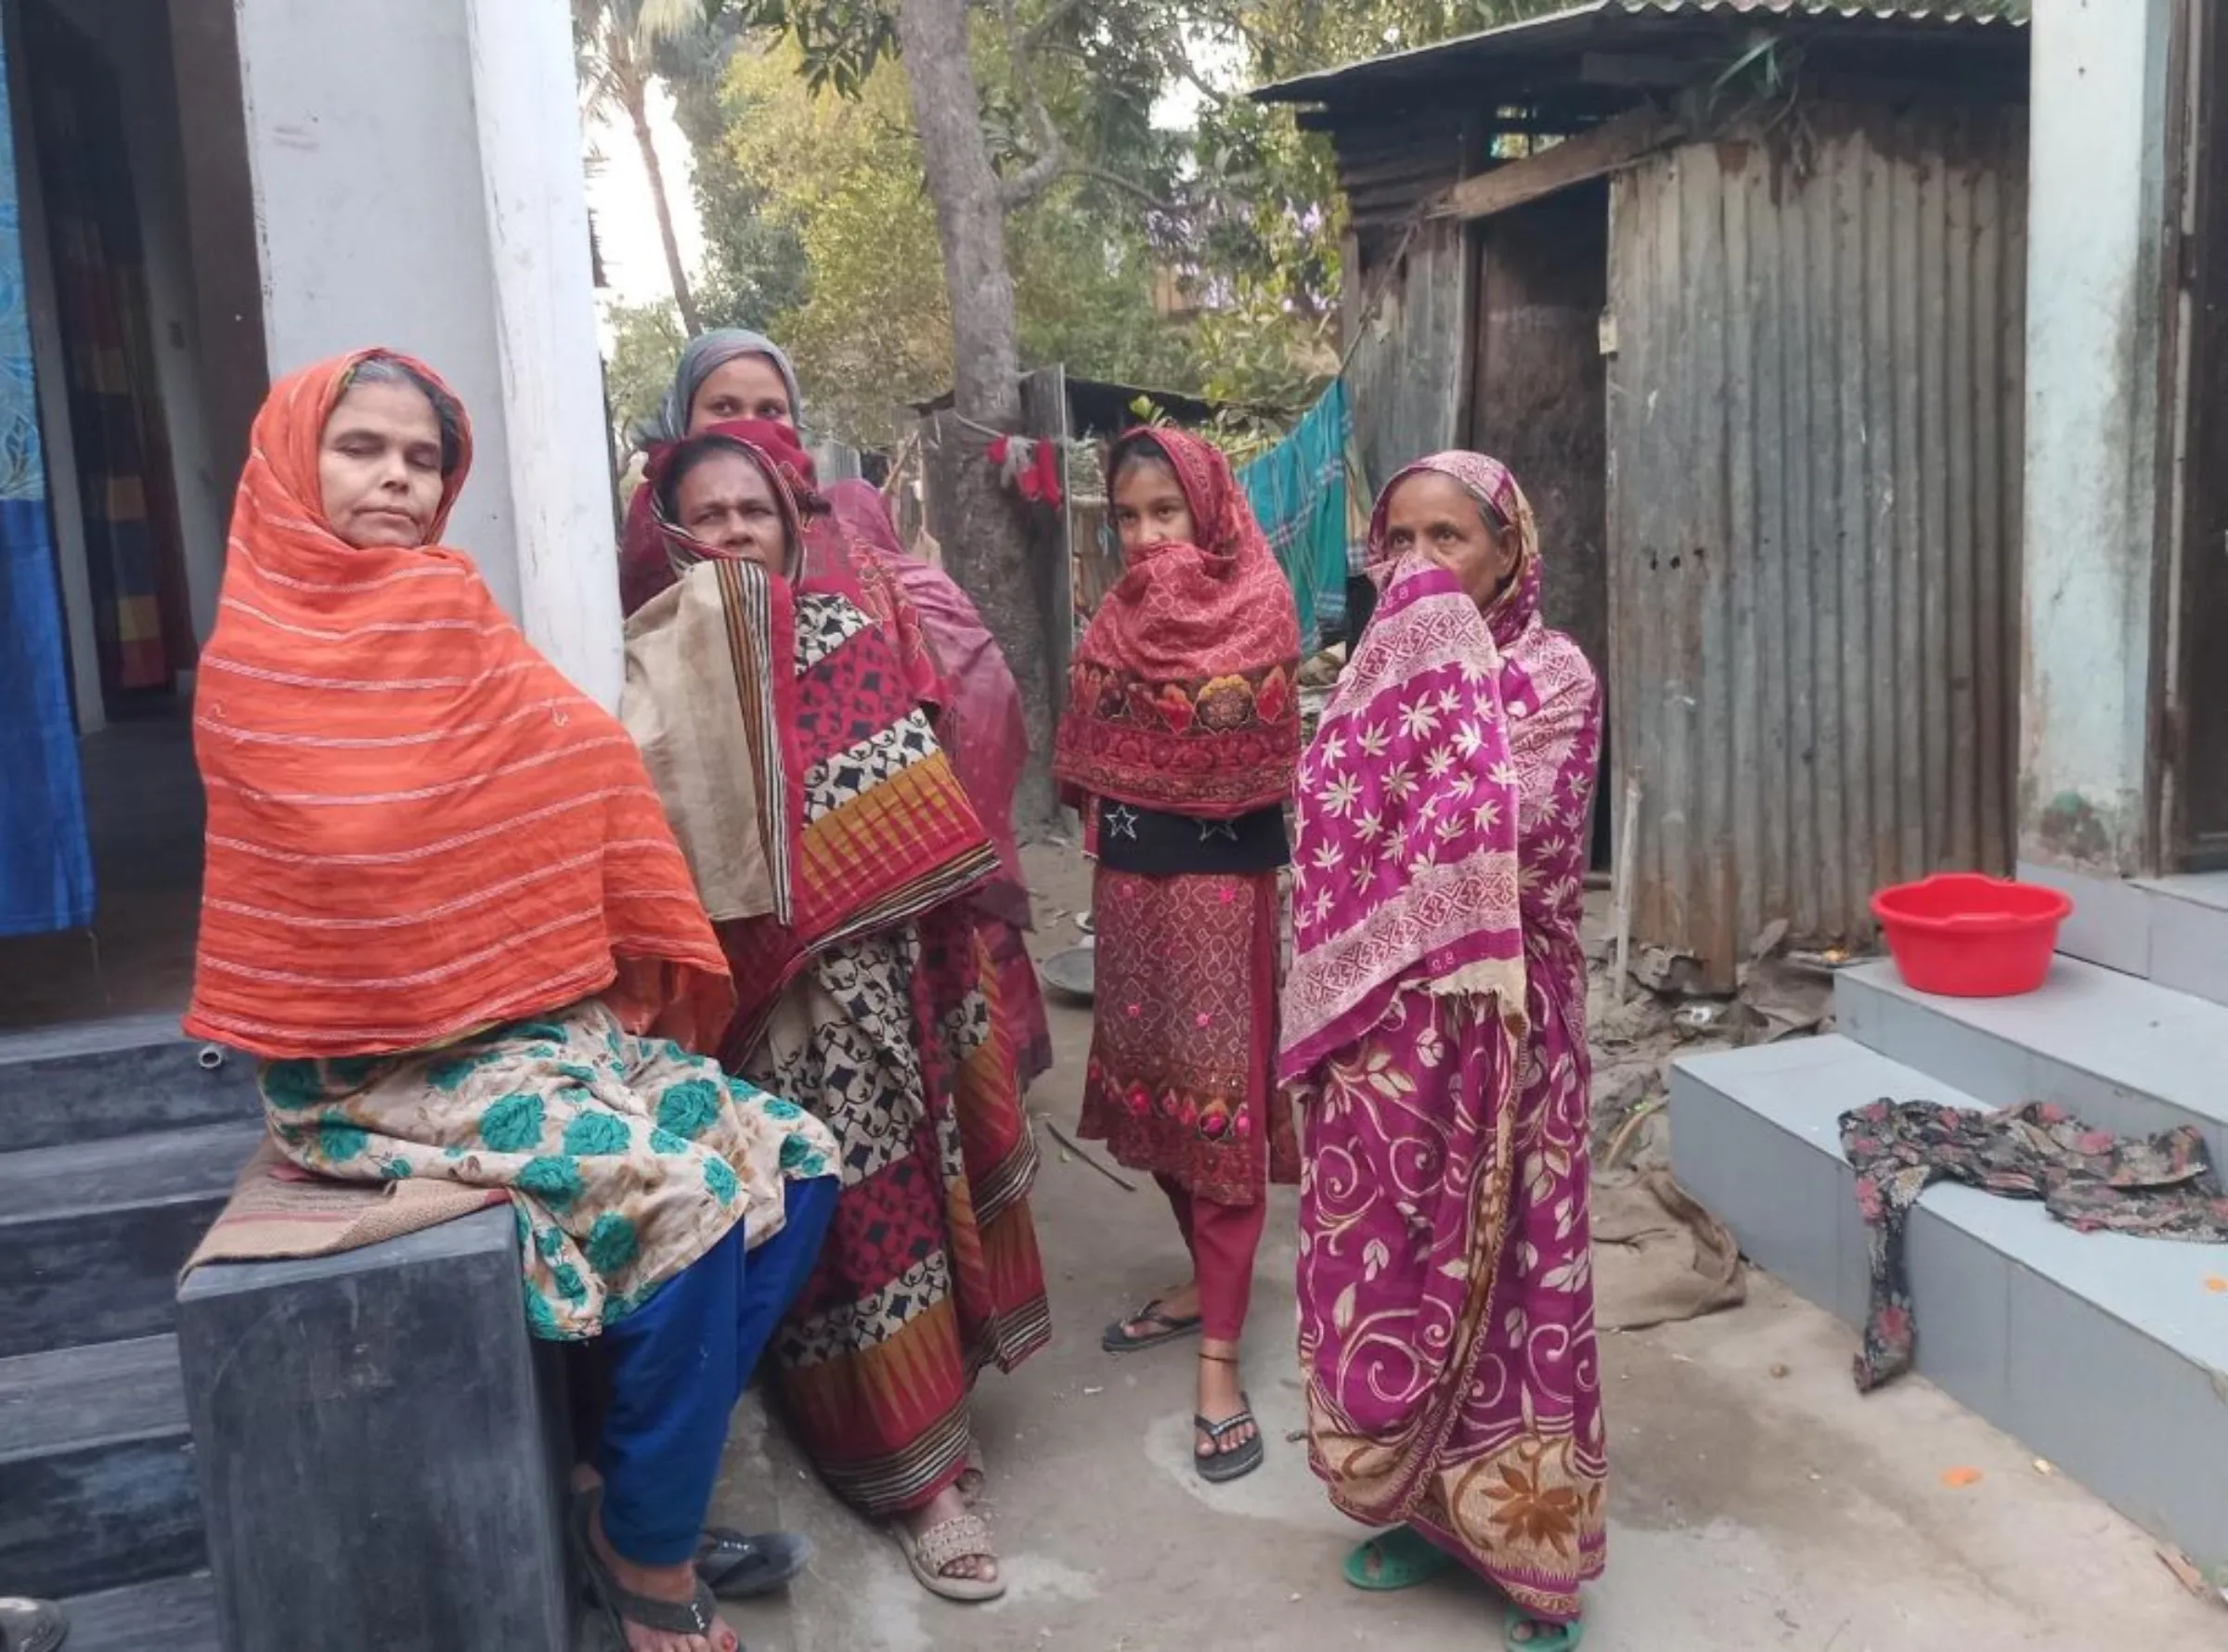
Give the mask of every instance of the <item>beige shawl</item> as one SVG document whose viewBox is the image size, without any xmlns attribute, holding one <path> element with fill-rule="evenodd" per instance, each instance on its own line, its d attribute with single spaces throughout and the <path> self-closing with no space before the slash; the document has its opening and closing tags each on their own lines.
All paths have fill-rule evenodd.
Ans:
<svg viewBox="0 0 2228 1652">
<path fill-rule="evenodd" d="M 776 658 L 771 577 L 754 562 L 722 560 L 699 562 L 635 613 L 626 626 L 626 670 L 619 716 L 638 744 L 708 914 L 717 923 L 771 915 L 785 924 L 791 915 L 789 780 L 776 706 L 775 672 L 789 661 Z"/>
</svg>

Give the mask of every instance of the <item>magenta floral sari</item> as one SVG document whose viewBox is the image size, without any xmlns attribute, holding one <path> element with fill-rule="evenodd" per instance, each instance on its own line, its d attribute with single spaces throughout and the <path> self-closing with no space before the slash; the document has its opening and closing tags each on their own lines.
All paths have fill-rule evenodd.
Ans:
<svg viewBox="0 0 2228 1652">
<path fill-rule="evenodd" d="M 1503 466 L 1457 452 L 1418 464 L 1457 478 L 1518 536 L 1521 565 L 1506 594 L 1483 615 L 1447 573 L 1419 560 L 1387 565 L 1382 498 L 1371 536 L 1385 596 L 1302 765 L 1294 898 L 1297 959 L 1286 993 L 1281 1078 L 1294 1088 L 1305 1123 L 1299 1298 L 1312 1465 L 1340 1508 L 1370 1525 L 1411 1524 L 1542 1620 L 1569 1620 L 1604 1562 L 1606 1467 L 1590 1275 L 1586 968 L 1580 939 L 1586 832 L 1599 755 L 1600 691 L 1577 646 L 1540 620 L 1537 543 L 1528 505 Z"/>
</svg>

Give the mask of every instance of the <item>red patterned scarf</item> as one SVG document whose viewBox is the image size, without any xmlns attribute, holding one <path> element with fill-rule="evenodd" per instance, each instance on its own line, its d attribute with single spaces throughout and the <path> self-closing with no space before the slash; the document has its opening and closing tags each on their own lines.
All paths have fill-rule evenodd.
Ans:
<svg viewBox="0 0 2228 1652">
<path fill-rule="evenodd" d="M 1123 440 L 1147 440 L 1167 457 L 1186 498 L 1199 544 L 1168 543 L 1132 553 L 1124 576 L 1108 595 L 1077 650 L 1056 746 L 1054 773 L 1071 803 L 1092 795 L 1195 817 L 1226 819 L 1283 803 L 1291 792 L 1302 740 L 1296 679 L 1300 642 L 1293 596 L 1224 458 L 1209 443 L 1182 432 L 1156 429 Z"/>
<path fill-rule="evenodd" d="M 797 793 L 790 920 L 759 917 L 718 925 L 742 999 L 721 1052 L 732 1063 L 747 1055 L 788 983 L 811 957 L 841 943 L 912 920 L 982 883 L 998 868 L 995 850 L 930 726 L 927 710 L 939 688 L 916 618 L 894 581 L 857 565 L 818 492 L 811 462 L 784 426 L 735 420 L 697 434 L 732 445 L 765 472 L 791 505 L 791 576 L 771 578 L 771 637 L 784 639 L 773 661 L 786 762 L 803 788 Z M 655 484 L 680 444 L 660 450 L 644 485 L 661 540 L 657 563 L 667 569 L 722 554 L 656 518 Z M 730 629 L 747 630 L 768 624 L 754 612 L 733 610 Z"/>
</svg>

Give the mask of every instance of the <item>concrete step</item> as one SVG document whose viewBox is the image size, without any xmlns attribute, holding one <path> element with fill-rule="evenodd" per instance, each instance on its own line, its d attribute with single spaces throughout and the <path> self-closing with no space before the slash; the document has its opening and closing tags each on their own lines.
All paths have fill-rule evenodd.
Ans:
<svg viewBox="0 0 2228 1652">
<path fill-rule="evenodd" d="M 196 1572 L 61 1601 L 71 1626 L 66 1652 L 223 1652 L 216 1621 L 213 1586 L 207 1572 Z"/>
<path fill-rule="evenodd" d="M 2188 1123 L 2204 1131 L 2216 1164 L 2228 1170 L 2228 1008 L 2090 963 L 2060 957 L 2041 991 L 2003 1000 L 1932 998 L 1909 988 L 1890 963 L 1869 964 L 1843 972 L 1836 982 L 1835 1007 L 1838 1029 L 1855 1041 L 1997 1107 L 2040 1100 L 2065 1104 L 2098 1129 L 2145 1135 Z"/>
<path fill-rule="evenodd" d="M 2228 1561 L 2228 1297 L 2213 1283 L 2228 1276 L 2228 1247 L 2078 1233 L 2053 1221 L 2040 1206 L 1940 1185 L 1925 1193 L 1908 1227 L 1907 1258 L 1916 1309 L 1918 1371 L 2145 1527 L 2213 1567 Z M 1838 1121 L 1847 1110 L 1885 1097 L 1978 1108 L 1983 1100 L 1838 1036 L 1679 1060 L 1671 1085 L 1673 1166 L 1682 1183 L 1729 1224 L 1752 1259 L 1852 1324 L 1861 1323 L 1868 1299 L 1868 1237 L 1855 1209 L 1853 1176 L 1839 1148 Z"/>
<path fill-rule="evenodd" d="M 0 1573 L 9 1593 L 59 1598 L 174 1576 L 203 1565 L 202 1526 L 175 1336 L 162 1336 L 0 1359 Z"/>
<path fill-rule="evenodd" d="M 2140 880 L 2098 879 L 2047 867 L 2022 864 L 2021 878 L 2062 890 L 2074 900 L 2074 910 L 2061 932 L 2058 948 L 2063 954 L 2214 1002 L 2228 1005 L 2228 874 L 2220 872 Z"/>
<path fill-rule="evenodd" d="M 0 1037 L 0 1154 L 260 1116 L 252 1058 L 182 1039 L 175 1016 L 166 1014 L 116 1018 Z"/>
<path fill-rule="evenodd" d="M 218 1124 L 0 1155 L 0 1358 L 58 1348 L 162 1334 L 175 1324 L 176 1273 L 220 1209 L 260 1136 L 261 1124 Z"/>
<path fill-rule="evenodd" d="M 2148 977 L 2157 985 L 2228 1006 L 2228 873 L 2156 879 L 2142 885 L 2152 897 Z"/>
</svg>

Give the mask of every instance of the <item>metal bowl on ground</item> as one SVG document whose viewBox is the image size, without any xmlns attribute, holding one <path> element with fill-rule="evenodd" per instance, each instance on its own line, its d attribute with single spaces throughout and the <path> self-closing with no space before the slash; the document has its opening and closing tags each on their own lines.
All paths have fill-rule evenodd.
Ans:
<svg viewBox="0 0 2228 1652">
<path fill-rule="evenodd" d="M 1046 987 L 1062 997 L 1080 1002 L 1091 1002 L 1095 995 L 1095 942 L 1087 941 L 1082 945 L 1065 949 L 1043 960 L 1039 966 L 1040 975 Z"/>
</svg>

